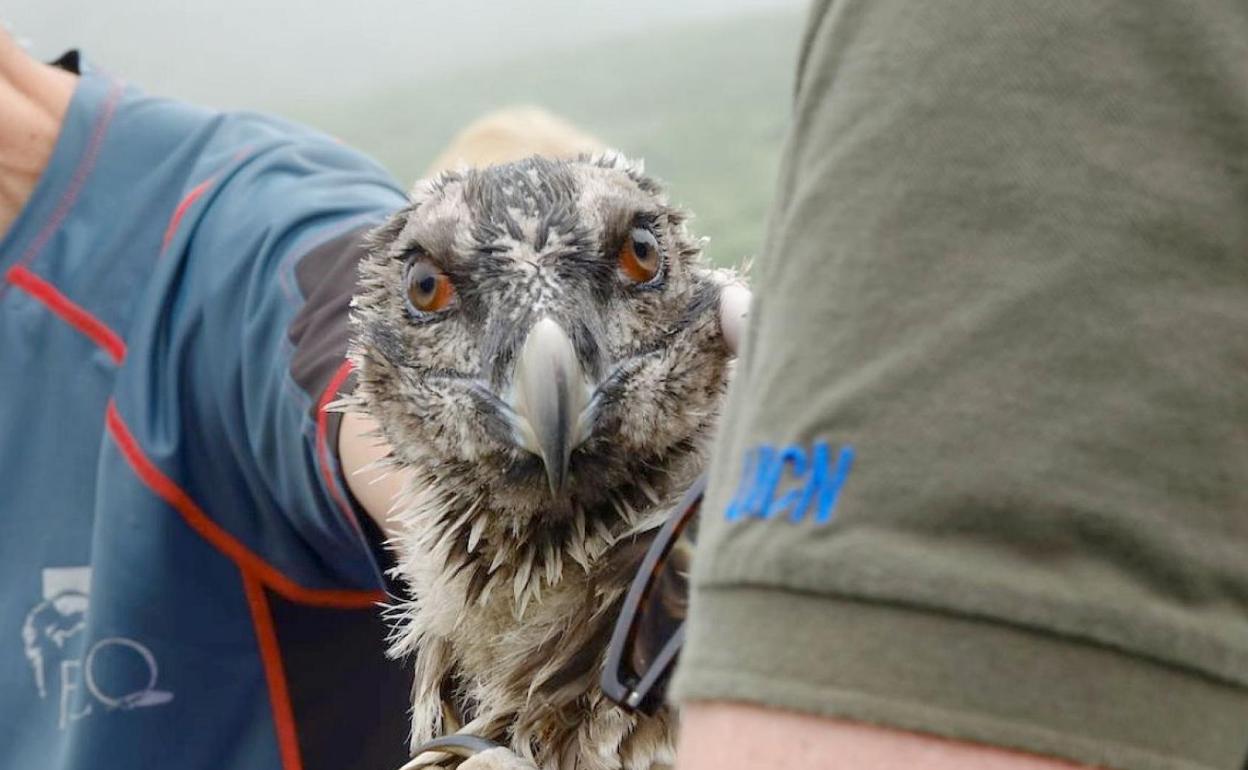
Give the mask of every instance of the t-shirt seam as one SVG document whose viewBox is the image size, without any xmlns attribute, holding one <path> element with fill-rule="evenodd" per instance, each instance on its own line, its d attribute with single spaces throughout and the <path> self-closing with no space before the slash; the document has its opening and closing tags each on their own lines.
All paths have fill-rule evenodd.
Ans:
<svg viewBox="0 0 1248 770">
<path fill-rule="evenodd" d="M 891 599 L 855 594 L 837 590 L 821 590 L 763 583 L 743 582 L 695 584 L 695 590 L 725 593 L 742 589 L 756 591 L 776 592 L 822 600 L 838 601 L 973 622 L 980 622 L 1056 641 L 1104 651 L 1135 660 L 1147 665 L 1167 668 L 1223 686 L 1243 689 L 1248 685 L 1224 675 L 1219 675 L 1185 662 L 1162 657 L 1072 632 L 982 612 L 975 612 L 953 607 L 931 605 L 915 600 Z"/>
</svg>

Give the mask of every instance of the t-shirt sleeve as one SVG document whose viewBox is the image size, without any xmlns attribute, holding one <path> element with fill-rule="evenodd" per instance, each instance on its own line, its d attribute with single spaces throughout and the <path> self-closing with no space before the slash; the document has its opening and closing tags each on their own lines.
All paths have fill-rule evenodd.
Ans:
<svg viewBox="0 0 1248 770">
<path fill-rule="evenodd" d="M 1113 768 L 1241 768 L 1248 753 L 1248 273 L 1248 7 L 1234 2 L 1003 3 L 996 1 L 825 0 L 814 5 L 803 42 L 795 105 L 765 252 L 754 274 L 755 302 L 713 467 L 695 569 L 687 646 L 673 686 L 676 698 L 747 701 L 1013 748 Z"/>
<path fill-rule="evenodd" d="M 178 425 L 184 454 L 181 477 L 214 522 L 292 581 L 311 587 L 382 588 L 380 534 L 349 492 L 337 455 L 338 417 L 323 408 L 353 384 L 346 358 L 349 308 L 365 234 L 405 201 L 388 176 L 371 162 L 327 138 L 295 130 L 265 132 L 259 146 L 248 146 L 228 134 L 217 139 L 228 151 L 205 150 L 205 167 L 218 154 L 225 163 L 207 179 L 163 258 L 180 261 L 180 272 L 166 292 L 168 344 L 180 372 Z"/>
</svg>

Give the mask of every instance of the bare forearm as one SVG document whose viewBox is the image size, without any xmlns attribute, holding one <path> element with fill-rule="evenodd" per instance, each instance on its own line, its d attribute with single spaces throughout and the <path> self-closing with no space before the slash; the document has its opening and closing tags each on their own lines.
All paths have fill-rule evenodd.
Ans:
<svg viewBox="0 0 1248 770">
<path fill-rule="evenodd" d="M 713 702 L 687 704 L 681 711 L 682 725 L 677 770 L 841 770 L 894 770 L 899 767 L 929 770 L 1071 770 L 1077 766 L 1061 761 L 906 732 L 746 705 Z"/>
<path fill-rule="evenodd" d="M 376 462 L 384 457 L 389 451 L 389 447 L 376 435 L 376 424 L 368 417 L 354 412 L 343 415 L 339 436 L 339 453 L 348 487 L 362 507 L 388 537 L 395 535 L 395 525 L 390 514 L 404 483 L 404 471 L 397 468 L 382 469 L 376 466 Z"/>
</svg>

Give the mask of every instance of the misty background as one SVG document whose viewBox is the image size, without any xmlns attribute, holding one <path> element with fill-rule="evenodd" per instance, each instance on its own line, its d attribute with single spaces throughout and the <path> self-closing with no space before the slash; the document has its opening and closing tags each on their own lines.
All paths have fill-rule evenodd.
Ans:
<svg viewBox="0 0 1248 770">
<path fill-rule="evenodd" d="M 719 263 L 735 263 L 759 251 L 788 111 L 804 6 L 804 0 L 632 0 L 628 4 L 580 0 L 300 0 L 181 2 L 173 0 L 9 0 L 0 9 L 0 16 L 37 56 L 49 61 L 68 48 L 79 47 L 93 64 L 155 93 L 227 109 L 261 110 L 313 125 L 378 158 L 405 187 L 420 176 L 457 130 L 485 112 L 505 106 L 535 104 L 560 114 L 631 156 L 645 158 L 647 171 L 668 183 L 672 199 L 694 212 L 693 230 L 712 239 L 708 251 Z"/>
</svg>

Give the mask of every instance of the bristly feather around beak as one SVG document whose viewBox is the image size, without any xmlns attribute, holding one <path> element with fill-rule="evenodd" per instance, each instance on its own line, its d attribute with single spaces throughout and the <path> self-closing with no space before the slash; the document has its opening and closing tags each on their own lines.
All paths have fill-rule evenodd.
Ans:
<svg viewBox="0 0 1248 770">
<path fill-rule="evenodd" d="M 552 497 L 558 498 L 566 485 L 571 452 L 587 438 L 592 426 L 591 403 L 594 386 L 588 381 L 571 340 L 560 324 L 545 316 L 531 328 L 523 344 L 514 369 L 510 405 L 516 418 L 514 425 L 518 445 L 538 456 L 543 462 Z"/>
</svg>

